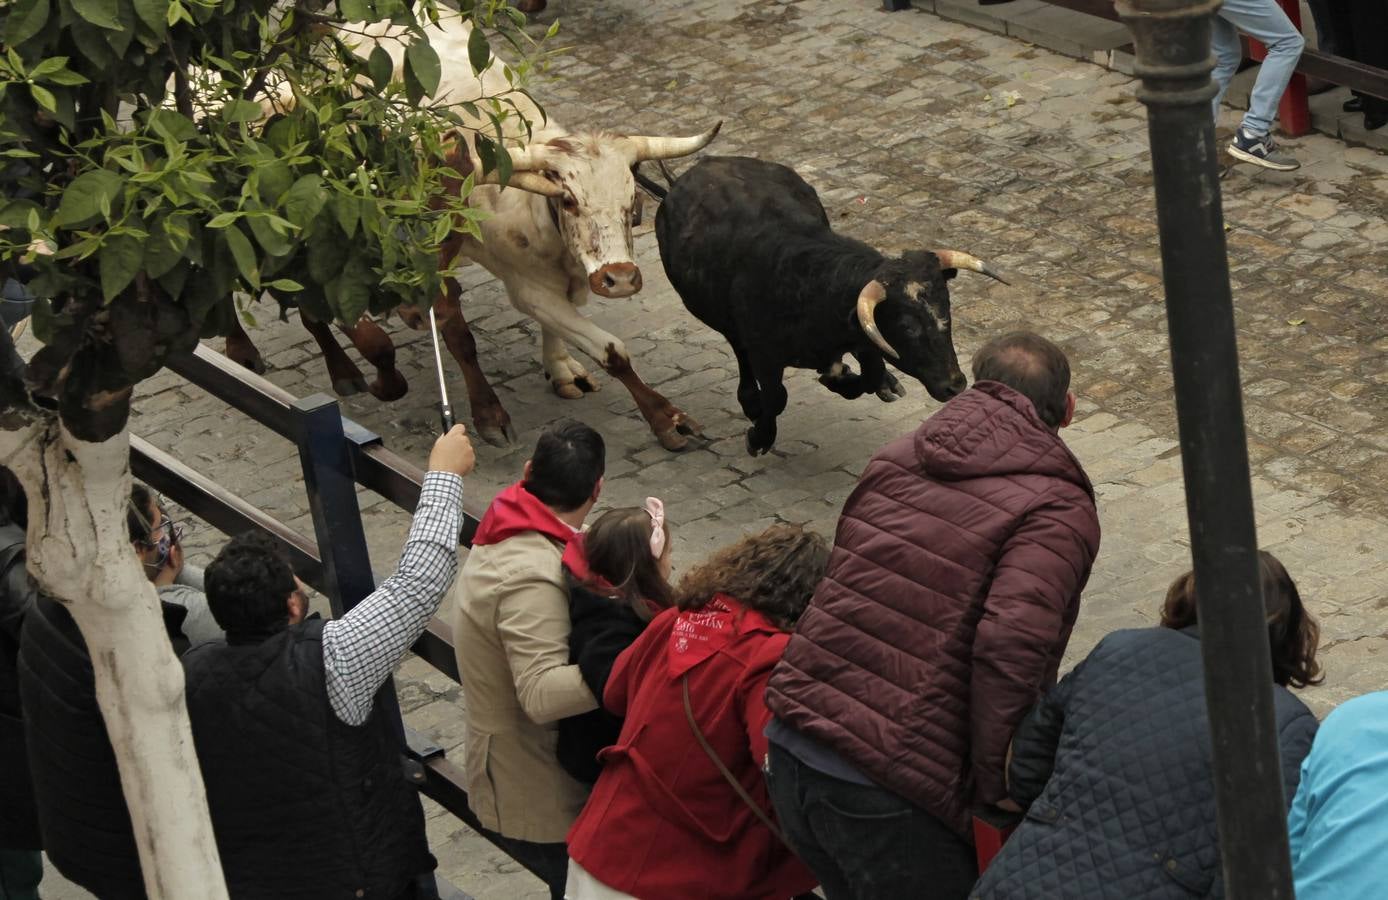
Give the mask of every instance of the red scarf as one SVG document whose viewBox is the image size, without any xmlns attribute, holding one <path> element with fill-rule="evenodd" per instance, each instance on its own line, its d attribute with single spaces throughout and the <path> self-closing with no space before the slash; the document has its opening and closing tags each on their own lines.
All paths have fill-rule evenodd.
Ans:
<svg viewBox="0 0 1388 900">
<path fill-rule="evenodd" d="M 534 531 L 567 545 L 572 542 L 576 532 L 556 516 L 554 512 L 525 488 L 520 481 L 497 494 L 482 518 L 472 543 L 479 546 L 495 544 L 522 533 Z"/>
</svg>

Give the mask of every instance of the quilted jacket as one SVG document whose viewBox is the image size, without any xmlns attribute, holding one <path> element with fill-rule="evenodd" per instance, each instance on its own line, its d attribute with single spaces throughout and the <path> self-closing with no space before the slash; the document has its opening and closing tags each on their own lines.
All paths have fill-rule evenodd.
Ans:
<svg viewBox="0 0 1388 900">
<path fill-rule="evenodd" d="M 1006 750 L 1014 729 L 1054 680 L 1099 543 L 1099 524 L 1090 482 L 1062 439 L 1041 422 L 1030 400 L 998 382 L 982 381 L 953 399 L 912 434 L 888 444 L 871 459 L 841 514 L 828 570 L 770 682 L 767 703 L 778 720 L 836 752 L 874 782 L 916 804 L 968 838 L 971 805 L 995 803 L 1005 797 L 1003 773 Z"/>
<path fill-rule="evenodd" d="M 1159 900 L 1223 896 L 1208 724 L 1198 632 L 1194 627 L 1179 632 L 1162 628 L 1120 631 L 1107 636 L 1029 715 L 1016 735 L 1008 781 L 1014 799 L 1027 809 L 1026 818 L 998 854 L 971 895 L 974 900 L 1109 898 L 1116 900 Z M 1283 687 L 1273 688 L 1286 799 L 1295 795 L 1300 764 L 1310 748 L 1318 723 L 1310 710 Z"/>
</svg>

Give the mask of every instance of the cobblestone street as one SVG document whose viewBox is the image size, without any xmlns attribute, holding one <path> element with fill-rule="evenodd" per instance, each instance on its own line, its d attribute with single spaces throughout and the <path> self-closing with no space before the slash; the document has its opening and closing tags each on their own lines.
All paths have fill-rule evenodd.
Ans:
<svg viewBox="0 0 1388 900">
<path fill-rule="evenodd" d="M 1145 114 L 1129 77 L 922 12 L 881 13 L 873 0 L 688 0 L 678 2 L 554 0 L 542 23 L 561 17 L 559 79 L 535 90 L 551 115 L 573 128 L 693 134 L 725 120 L 710 153 L 753 155 L 791 165 L 816 187 L 837 229 L 885 249 L 954 248 L 974 253 L 1008 274 L 1011 288 L 967 273 L 952 283 L 955 339 L 963 365 L 987 337 L 1015 327 L 1031 328 L 1059 342 L 1071 357 L 1080 411 L 1065 436 L 1097 486 L 1104 540 L 1069 651 L 1068 666 L 1114 628 L 1153 624 L 1167 583 L 1189 566 L 1188 540 L 1167 351 Z M 1313 135 L 1286 144 L 1304 164 L 1288 174 L 1235 165 L 1223 184 L 1261 544 L 1282 558 L 1321 621 L 1326 684 L 1301 694 L 1320 715 L 1347 698 L 1388 684 L 1388 315 L 1388 156 Z M 646 288 L 632 300 L 591 300 L 587 314 L 626 341 L 638 373 L 706 427 L 708 441 L 676 455 L 657 446 L 621 385 L 604 378 L 602 392 L 571 402 L 551 394 L 540 371 L 538 327 L 509 306 L 501 286 L 476 266 L 461 273 L 481 361 L 520 434 L 512 449 L 479 446 L 479 464 L 465 491 L 478 506 L 518 475 L 541 427 L 562 415 L 579 417 L 603 432 L 610 454 L 602 506 L 633 504 L 649 493 L 663 497 L 675 528 L 677 573 L 715 547 L 775 521 L 805 522 L 827 535 L 867 456 L 939 408 L 916 382 L 899 403 L 835 398 L 805 372 L 791 373 L 776 451 L 756 460 L 745 453 L 734 362 L 723 339 L 687 314 L 660 267 L 650 201 L 636 242 Z M 166 373 L 141 387 L 133 430 L 310 536 L 312 531 L 294 448 Z M 390 449 L 423 464 L 437 424 L 429 335 L 387 322 L 412 390 L 389 406 L 364 395 L 343 400 L 344 413 L 378 433 Z M 545 898 L 540 883 L 436 807 L 430 829 L 443 874 L 465 891 L 488 900 Z M 250 332 L 271 365 L 270 379 L 299 396 L 328 391 L 327 375 L 308 334 L 293 315 L 283 324 L 267 306 Z M 461 757 L 462 699 L 457 686 L 416 660 L 397 679 L 409 723 Z M 378 498 L 362 494 L 373 565 L 383 575 L 396 559 L 408 519 Z M 203 526 L 189 542 L 201 562 L 223 539 Z M 446 358 L 460 421 L 467 421 L 463 380 Z M 1238 119 L 1224 110 L 1222 137 Z"/>
</svg>

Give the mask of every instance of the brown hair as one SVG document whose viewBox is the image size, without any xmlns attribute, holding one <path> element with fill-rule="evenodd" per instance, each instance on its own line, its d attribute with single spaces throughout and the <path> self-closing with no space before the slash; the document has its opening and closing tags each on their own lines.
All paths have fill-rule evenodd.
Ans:
<svg viewBox="0 0 1388 900">
<path fill-rule="evenodd" d="M 995 338 L 984 345 L 973 357 L 972 368 L 975 382 L 985 380 L 997 381 L 1026 396 L 1032 403 L 1042 421 L 1052 429 L 1058 428 L 1064 419 L 1071 374 L 1068 360 L 1063 351 L 1052 342 L 1032 332 L 1018 331 Z"/>
<path fill-rule="evenodd" d="M 682 579 L 676 592 L 676 605 L 682 610 L 702 608 L 717 593 L 729 594 L 745 606 L 762 614 L 783 630 L 791 630 L 808 604 L 827 567 L 831 548 L 820 534 L 792 525 L 774 525 L 758 535 L 749 536 L 716 552 Z"/>
<path fill-rule="evenodd" d="M 611 509 L 597 519 L 584 535 L 583 548 L 590 570 L 605 579 L 616 588 L 618 598 L 629 605 L 644 622 L 653 618 L 651 603 L 662 609 L 672 605 L 674 590 L 660 573 L 658 559 L 651 554 L 652 519 L 650 513 L 640 506 Z M 672 531 L 667 517 L 664 523 L 665 535 L 664 554 L 671 553 Z M 603 592 L 598 586 L 589 583 L 584 586 L 597 593 Z"/>
<path fill-rule="evenodd" d="M 1285 568 L 1277 558 L 1265 551 L 1258 551 L 1261 588 L 1264 601 L 1275 684 L 1300 688 L 1323 682 L 1320 665 L 1316 660 L 1320 629 L 1313 616 L 1305 609 L 1296 586 Z M 1162 610 L 1161 625 L 1168 628 L 1180 629 L 1197 624 L 1197 599 L 1193 572 L 1188 572 L 1174 581 L 1168 591 Z"/>
</svg>

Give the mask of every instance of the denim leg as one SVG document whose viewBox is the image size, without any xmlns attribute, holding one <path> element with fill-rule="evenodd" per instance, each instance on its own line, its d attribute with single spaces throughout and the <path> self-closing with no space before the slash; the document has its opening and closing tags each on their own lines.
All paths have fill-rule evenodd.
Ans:
<svg viewBox="0 0 1388 900">
<path fill-rule="evenodd" d="M 1238 32 L 1230 23 L 1216 16 L 1212 23 L 1212 51 L 1216 63 L 1210 77 L 1218 90 L 1212 101 L 1213 116 L 1217 124 L 1220 106 L 1223 98 L 1242 61 L 1242 48 Z"/>
<path fill-rule="evenodd" d="M 802 774 L 809 769 L 797 758 L 772 742 L 770 746 L 764 772 L 776 816 L 787 842 L 793 850 L 820 881 L 827 900 L 854 900 L 853 891 L 834 859 L 817 840 L 806 816 L 805 795 L 801 788 Z"/>
<path fill-rule="evenodd" d="M 1219 20 L 1229 23 L 1242 33 L 1263 43 L 1267 50 L 1267 56 L 1259 68 L 1250 100 L 1250 107 L 1242 122 L 1245 131 L 1257 135 L 1267 134 L 1271 129 L 1280 100 L 1290 80 L 1305 44 L 1305 40 L 1274 0 L 1226 0 L 1217 15 Z"/>
</svg>

